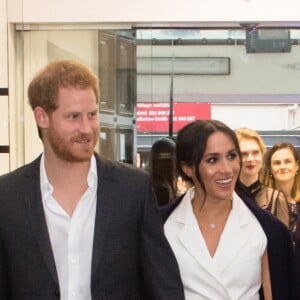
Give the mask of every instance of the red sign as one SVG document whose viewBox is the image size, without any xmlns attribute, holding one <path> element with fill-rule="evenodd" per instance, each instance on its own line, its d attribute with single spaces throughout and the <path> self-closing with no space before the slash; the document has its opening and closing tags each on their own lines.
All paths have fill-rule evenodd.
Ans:
<svg viewBox="0 0 300 300">
<path fill-rule="evenodd" d="M 138 132 L 168 132 L 169 128 L 169 103 L 161 102 L 154 102 L 150 103 L 146 102 L 137 102 L 137 116 L 136 123 Z M 211 104 L 207 103 L 190 103 L 173 103 L 173 131 L 176 132 L 180 129 L 186 124 L 196 120 L 207 119 L 211 119 Z"/>
</svg>

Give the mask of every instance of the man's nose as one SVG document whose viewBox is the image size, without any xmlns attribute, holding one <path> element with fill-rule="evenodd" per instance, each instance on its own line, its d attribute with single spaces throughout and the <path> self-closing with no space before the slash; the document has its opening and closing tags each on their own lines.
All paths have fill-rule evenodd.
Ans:
<svg viewBox="0 0 300 300">
<path fill-rule="evenodd" d="M 91 131 L 92 125 L 92 121 L 87 118 L 88 117 L 84 117 L 80 120 L 79 127 L 80 132 L 82 132 L 87 133 Z"/>
</svg>

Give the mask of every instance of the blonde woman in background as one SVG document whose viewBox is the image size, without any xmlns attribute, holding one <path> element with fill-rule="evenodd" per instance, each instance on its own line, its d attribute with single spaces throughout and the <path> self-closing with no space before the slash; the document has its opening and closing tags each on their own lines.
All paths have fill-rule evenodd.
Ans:
<svg viewBox="0 0 300 300">
<path fill-rule="evenodd" d="M 255 200 L 256 203 L 261 207 L 268 210 L 277 217 L 289 228 L 289 213 L 287 201 L 283 193 L 277 190 L 272 187 L 268 187 L 263 184 L 260 179 L 260 174 L 263 164 L 263 158 L 266 151 L 265 145 L 259 134 L 254 130 L 247 128 L 241 128 L 234 130 L 238 139 L 242 158 L 242 166 L 238 181 L 235 189 L 240 197 L 249 197 Z"/>
</svg>

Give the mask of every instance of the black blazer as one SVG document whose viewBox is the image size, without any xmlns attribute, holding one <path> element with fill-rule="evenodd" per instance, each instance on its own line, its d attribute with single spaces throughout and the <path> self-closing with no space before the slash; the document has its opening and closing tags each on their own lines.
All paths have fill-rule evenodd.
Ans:
<svg viewBox="0 0 300 300">
<path fill-rule="evenodd" d="M 296 231 L 294 235 L 295 248 L 297 263 L 299 275 L 298 276 L 300 279 L 300 202 L 297 202 L 297 222 Z"/>
<path fill-rule="evenodd" d="M 92 299 L 99 300 L 132 299 L 184 299 L 183 289 L 176 260 L 163 233 L 163 227 L 147 174 L 132 167 L 102 159 L 96 155 L 98 175 L 97 203 L 94 236 L 92 263 L 91 284 Z M 40 157 L 34 161 L 0 178 L 0 300 L 51 300 L 60 298 L 58 278 L 46 223 L 41 197 L 39 167 Z"/>
<path fill-rule="evenodd" d="M 297 267 L 292 239 L 289 231 L 286 226 L 269 212 L 258 207 L 252 199 L 248 198 L 244 198 L 243 201 L 256 217 L 265 233 L 267 238 L 267 246 L 271 283 L 273 296 L 273 300 L 300 300 L 300 276 Z M 165 222 L 170 215 L 182 200 L 183 196 L 181 196 L 172 203 L 161 208 L 161 212 L 164 222 Z M 261 292 L 261 300 L 263 296 Z"/>
</svg>

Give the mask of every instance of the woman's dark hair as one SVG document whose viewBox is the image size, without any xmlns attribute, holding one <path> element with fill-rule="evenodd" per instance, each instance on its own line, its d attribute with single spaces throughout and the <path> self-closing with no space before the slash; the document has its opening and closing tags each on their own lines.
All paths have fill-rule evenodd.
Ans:
<svg viewBox="0 0 300 300">
<path fill-rule="evenodd" d="M 159 206 L 165 205 L 175 198 L 177 193 L 176 185 L 175 185 L 177 177 L 175 159 L 175 141 L 170 137 L 166 137 L 158 140 L 152 145 L 151 150 L 150 172 L 154 189 Z"/>
<path fill-rule="evenodd" d="M 195 168 L 195 174 L 198 181 L 205 194 L 206 192 L 202 178 L 201 178 L 198 167 L 203 157 L 206 147 L 208 138 L 215 132 L 222 132 L 229 136 L 233 142 L 240 158 L 241 163 L 241 155 L 238 141 L 235 132 L 230 128 L 226 125 L 220 121 L 216 120 L 198 120 L 188 124 L 179 131 L 177 136 L 176 143 L 176 166 L 179 174 L 183 179 L 188 181 L 194 184 L 191 178 L 183 171 L 182 167 L 182 163 L 188 166 Z"/>
</svg>

